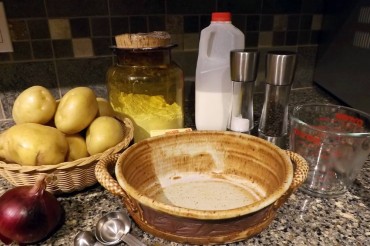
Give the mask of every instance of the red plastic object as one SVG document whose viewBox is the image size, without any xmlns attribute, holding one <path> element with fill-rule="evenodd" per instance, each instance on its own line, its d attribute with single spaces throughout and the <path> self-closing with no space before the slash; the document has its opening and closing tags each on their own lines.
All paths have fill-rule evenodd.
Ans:
<svg viewBox="0 0 370 246">
<path fill-rule="evenodd" d="M 229 12 L 214 12 L 213 14 L 212 12 L 212 17 L 211 21 L 231 21 L 231 13 Z"/>
</svg>

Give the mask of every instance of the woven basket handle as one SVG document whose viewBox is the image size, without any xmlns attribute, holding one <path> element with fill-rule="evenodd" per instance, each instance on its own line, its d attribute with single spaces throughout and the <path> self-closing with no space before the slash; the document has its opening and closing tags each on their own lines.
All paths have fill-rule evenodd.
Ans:
<svg viewBox="0 0 370 246">
<path fill-rule="evenodd" d="M 109 171 L 111 169 L 115 166 L 117 161 L 120 154 L 114 154 L 105 157 L 98 161 L 95 168 L 95 175 L 97 179 L 98 182 L 106 189 L 113 194 L 123 198 L 124 201 L 126 205 L 131 211 L 136 212 L 137 208 L 125 191 L 111 175 Z"/>
<path fill-rule="evenodd" d="M 289 197 L 297 188 L 301 186 L 306 179 L 308 174 L 308 164 L 306 160 L 300 155 L 291 151 L 285 150 L 286 153 L 292 161 L 294 170 L 293 179 L 291 184 L 289 188 L 284 195 L 283 195 L 275 202 L 274 206 L 276 209 L 280 207 Z"/>
</svg>

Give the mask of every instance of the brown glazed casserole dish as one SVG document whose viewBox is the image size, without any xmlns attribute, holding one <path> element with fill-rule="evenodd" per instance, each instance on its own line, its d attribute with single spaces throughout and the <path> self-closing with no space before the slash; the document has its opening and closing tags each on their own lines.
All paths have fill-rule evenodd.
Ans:
<svg viewBox="0 0 370 246">
<path fill-rule="evenodd" d="M 95 170 L 97 179 L 108 191 L 123 198 L 123 202 L 133 219 L 141 229 L 158 237 L 179 243 L 202 244 L 220 244 L 234 242 L 246 239 L 259 233 L 267 227 L 275 217 L 277 210 L 288 198 L 306 179 L 308 168 L 306 161 L 296 153 L 283 150 L 265 140 L 249 135 L 231 132 L 209 131 L 195 131 L 151 138 L 132 145 L 121 154 L 110 156 L 98 163 Z M 110 171 L 114 167 L 115 180 Z"/>
</svg>

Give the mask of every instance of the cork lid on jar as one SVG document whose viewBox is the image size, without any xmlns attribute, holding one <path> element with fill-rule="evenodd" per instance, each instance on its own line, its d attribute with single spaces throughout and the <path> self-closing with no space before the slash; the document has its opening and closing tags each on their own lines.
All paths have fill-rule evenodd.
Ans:
<svg viewBox="0 0 370 246">
<path fill-rule="evenodd" d="M 170 34 L 164 31 L 153 31 L 155 32 L 143 33 L 138 33 L 132 34 L 130 33 L 122 34 L 115 36 L 115 40 L 116 42 L 117 48 L 151 48 L 162 47 L 170 45 L 171 39 L 171 38 Z"/>
</svg>

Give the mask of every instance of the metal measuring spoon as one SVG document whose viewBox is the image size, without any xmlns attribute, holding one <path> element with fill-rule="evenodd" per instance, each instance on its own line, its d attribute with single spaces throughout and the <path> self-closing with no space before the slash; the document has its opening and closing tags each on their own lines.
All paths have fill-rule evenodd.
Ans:
<svg viewBox="0 0 370 246">
<path fill-rule="evenodd" d="M 97 241 L 94 235 L 91 231 L 81 231 L 75 236 L 74 241 L 74 246 L 102 246 L 104 245 Z"/>
<path fill-rule="evenodd" d="M 127 213 L 123 211 L 114 211 L 116 212 L 111 212 L 102 217 L 96 224 L 95 233 L 97 240 L 105 245 L 113 245 L 117 244 L 122 241 L 126 243 L 127 245 L 132 246 L 146 246 L 130 233 L 129 233 L 131 226 L 131 221 Z"/>
</svg>

